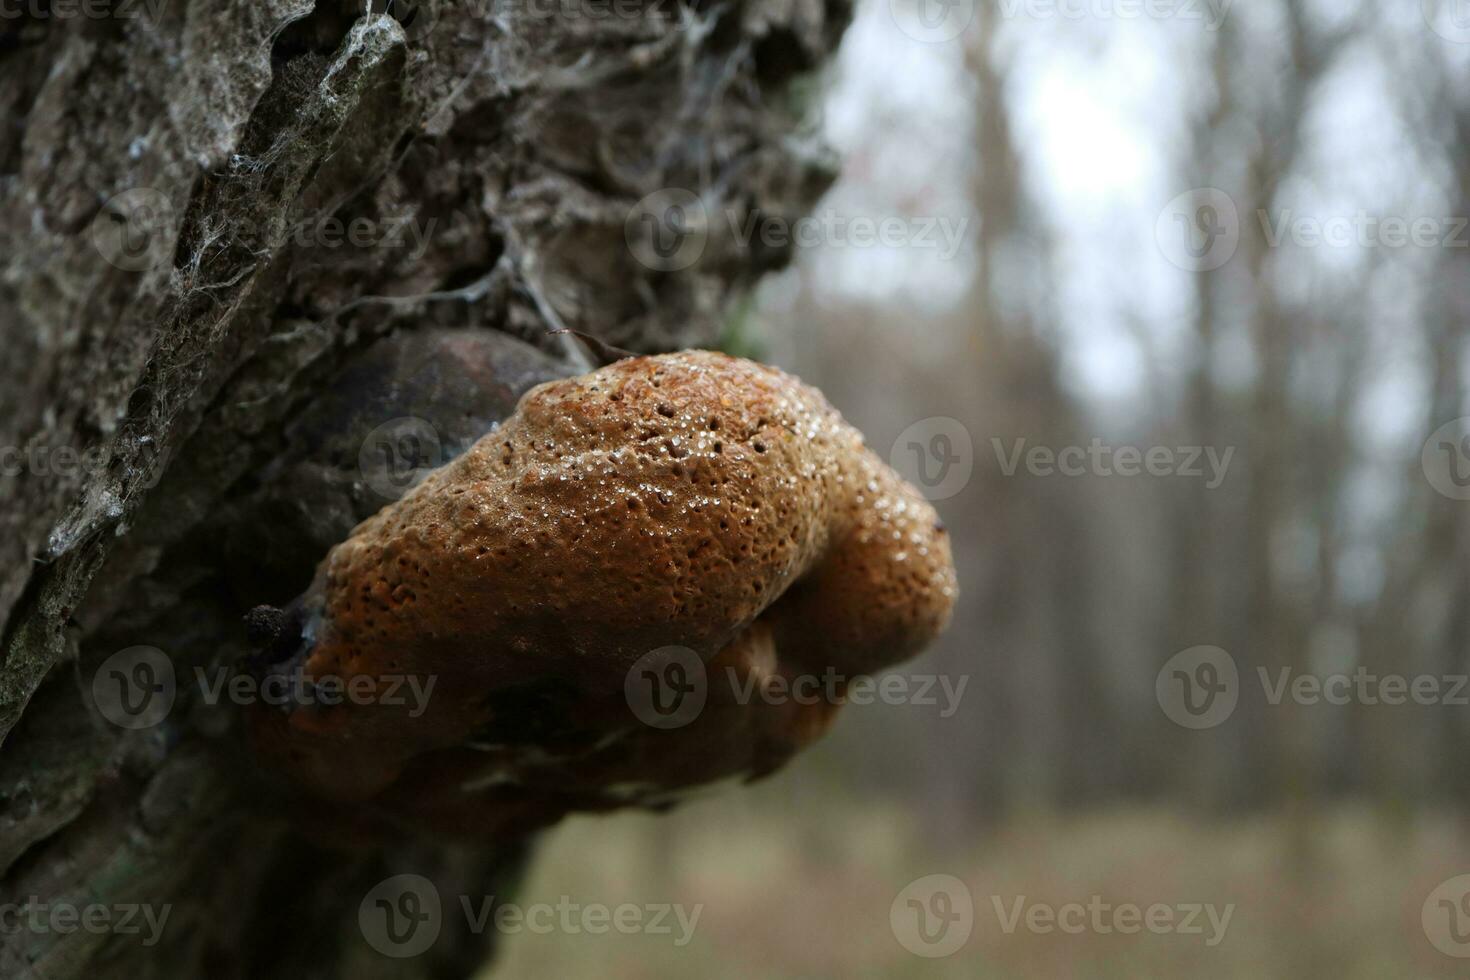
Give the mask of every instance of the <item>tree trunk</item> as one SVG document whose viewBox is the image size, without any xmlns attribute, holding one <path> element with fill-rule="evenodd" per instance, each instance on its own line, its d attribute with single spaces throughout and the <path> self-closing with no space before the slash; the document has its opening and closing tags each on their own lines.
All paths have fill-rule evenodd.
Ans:
<svg viewBox="0 0 1470 980">
<path fill-rule="evenodd" d="M 716 344 L 728 297 L 789 258 L 743 233 L 754 218 L 801 215 L 831 181 L 825 157 L 805 149 L 784 83 L 828 57 L 850 14 L 846 0 L 740 0 L 732 4 L 608 3 L 597 0 L 425 0 L 414 6 L 377 0 L 109 0 L 0 20 L 0 264 L 0 499 L 0 739 L 0 902 L 26 906 L 0 929 L 0 975 L 11 977 L 462 977 L 486 961 L 492 935 L 445 911 L 441 937 L 422 956 L 386 957 L 364 937 L 358 908 L 378 881 L 404 871 L 428 876 L 442 897 L 501 895 L 524 861 L 524 839 L 455 847 L 427 839 L 351 848 L 340 828 L 293 822 L 249 765 L 233 708 L 204 699 L 195 680 L 245 653 L 244 612 L 300 592 L 326 548 L 384 502 L 383 463 L 363 451 L 382 425 L 408 416 L 431 424 L 437 463 L 503 417 L 529 384 L 588 366 L 577 332 L 637 352 Z M 166 715 L 131 725 L 106 694 L 118 666 L 173 675 Z M 121 926 L 117 909 L 137 902 L 169 915 L 156 943 Z M 38 906 L 110 909 L 112 927 L 70 927 Z"/>
</svg>

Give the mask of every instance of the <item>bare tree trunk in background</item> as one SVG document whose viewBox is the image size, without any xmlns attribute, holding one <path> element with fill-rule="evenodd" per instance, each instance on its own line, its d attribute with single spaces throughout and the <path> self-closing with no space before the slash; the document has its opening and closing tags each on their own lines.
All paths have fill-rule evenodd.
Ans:
<svg viewBox="0 0 1470 980">
<path fill-rule="evenodd" d="M 1412 583 L 1422 605 L 1443 610 L 1442 618 L 1431 622 L 1420 634 L 1427 654 L 1418 660 L 1425 672 L 1447 676 L 1465 675 L 1470 644 L 1470 568 L 1464 558 L 1470 551 L 1470 523 L 1463 520 L 1463 503 L 1436 493 L 1427 502 L 1428 517 L 1422 527 L 1425 577 Z M 1470 283 L 1464 278 L 1463 258 L 1449 253 L 1440 256 L 1434 273 L 1444 285 L 1436 298 L 1427 332 L 1434 365 L 1427 431 L 1431 431 L 1460 414 L 1467 397 L 1464 369 L 1470 349 Z M 1470 112 L 1447 69 L 1442 67 L 1430 89 L 1430 111 L 1448 140 L 1458 147 L 1470 146 Z M 1424 771 L 1420 763 L 1419 779 L 1429 783 L 1428 793 L 1451 801 L 1462 813 L 1470 798 L 1470 774 L 1460 765 L 1444 771 Z M 1462 712 L 1441 712 L 1438 727 L 1424 746 L 1423 757 L 1456 758 L 1437 754 L 1458 751 L 1468 733 Z M 1463 152 L 1455 157 L 1454 185 L 1458 193 L 1456 214 L 1470 214 L 1470 160 Z M 1424 602 L 1424 596 L 1438 587 L 1445 590 L 1439 603 Z M 1433 577 L 1449 584 L 1435 586 Z"/>
<path fill-rule="evenodd" d="M 578 367 L 562 326 L 641 352 L 715 343 L 727 297 L 789 256 L 753 250 L 730 232 L 751 215 L 798 216 L 829 183 L 829 167 L 803 150 L 783 86 L 828 57 L 851 13 L 845 0 L 745 0 L 687 8 L 651 2 L 633 17 L 590 6 L 426 0 L 414 7 L 362 0 L 147 0 L 98 19 L 47 17 L 0 21 L 0 208 L 0 447 L 18 451 L 95 450 L 95 466 L 34 463 L 0 478 L 0 631 L 0 864 L 4 901 L 172 904 L 162 943 L 145 949 L 131 936 L 21 931 L 0 936 L 0 974 L 9 977 L 455 977 L 471 975 L 487 956 L 488 937 L 452 932 L 419 959 L 382 959 L 358 934 L 358 902 L 376 880 L 401 870 L 430 875 L 445 896 L 501 894 L 521 863 L 523 841 L 456 849 L 428 840 L 357 853 L 323 848 L 341 832 L 322 826 L 311 844 L 292 834 L 239 757 L 232 717 L 175 708 L 164 725 L 128 732 L 97 718 L 84 694 L 99 663 L 123 645 L 164 647 L 181 673 L 243 652 L 241 614 L 253 604 L 289 599 L 333 535 L 340 537 L 366 506 L 352 474 L 355 447 L 323 446 L 301 430 L 342 373 L 385 341 L 432 325 L 503 336 L 476 381 L 507 399 L 536 378 Z M 624 235 L 633 203 L 668 186 L 699 192 L 712 216 L 702 257 L 685 271 L 657 272 L 637 263 Z M 371 241 L 331 242 L 321 234 L 326 217 L 379 230 Z M 362 396 L 371 400 L 407 361 L 379 357 Z"/>
<path fill-rule="evenodd" d="M 983 151 L 973 189 L 977 212 L 985 217 L 978 239 L 972 297 L 964 306 L 970 311 L 971 365 L 983 403 L 972 410 L 976 418 L 993 418 L 1015 405 L 1011 398 L 1024 386 L 1005 387 L 1015 372 L 1008 334 L 996 314 L 995 252 L 1006 235 L 1015 233 L 1021 186 L 1005 99 L 1004 73 L 994 60 L 995 15 L 990 4 L 979 5 L 977 39 L 967 53 L 967 66 L 976 79 L 976 143 Z M 967 578 L 981 584 L 977 591 L 982 600 L 959 608 L 957 626 L 966 635 L 983 636 L 989 653 L 977 661 L 977 695 L 984 701 L 977 723 L 977 743 L 986 747 L 990 757 L 974 771 L 971 795 L 976 818 L 988 824 L 1000 823 L 1014 794 L 1008 784 L 1023 749 L 1018 715 L 1020 650 L 1023 645 L 1021 575 L 1013 574 L 1027 529 L 1009 513 L 991 525 L 998 530 L 987 554 L 976 556 L 978 568 L 966 570 Z M 1013 509 L 1015 496 L 998 476 L 986 469 L 985 497 L 997 508 Z M 957 530 L 956 538 L 972 541 L 979 528 L 973 525 Z M 998 431 L 1010 431 L 998 417 L 993 423 Z M 1003 420 L 1016 423 L 1021 412 Z M 958 557 L 963 568 L 967 555 Z"/>
</svg>

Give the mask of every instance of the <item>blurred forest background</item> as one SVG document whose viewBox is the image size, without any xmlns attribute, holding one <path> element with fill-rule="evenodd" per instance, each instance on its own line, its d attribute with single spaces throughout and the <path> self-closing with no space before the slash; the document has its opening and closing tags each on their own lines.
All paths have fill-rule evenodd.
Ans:
<svg viewBox="0 0 1470 980">
<path fill-rule="evenodd" d="M 702 922 L 687 950 L 658 937 L 513 936 L 497 976 L 956 976 L 1462 977 L 1466 965 L 1431 944 L 1420 911 L 1439 883 L 1470 870 L 1463 814 L 1470 797 L 1470 706 L 1269 702 L 1257 671 L 1450 677 L 1470 671 L 1470 503 L 1435 489 L 1420 458 L 1433 432 L 1470 412 L 1470 235 L 1456 217 L 1470 215 L 1470 4 L 1288 0 L 1160 5 L 959 0 L 933 15 L 968 17 L 953 39 L 911 37 L 915 0 L 863 0 L 838 65 L 810 91 L 816 126 L 841 152 L 844 172 L 822 206 L 834 215 L 966 221 L 961 248 L 799 247 L 794 269 L 765 285 L 732 328 L 732 343 L 817 383 L 883 456 L 905 428 L 934 415 L 960 419 L 972 438 L 974 473 L 963 491 L 936 504 L 953 534 L 964 597 L 942 646 L 899 671 L 971 678 L 956 713 L 913 704 L 850 706 L 822 747 L 752 791 L 688 805 L 670 817 L 573 821 L 552 834 L 522 898 L 704 902 Z M 1004 934 L 990 896 L 1081 903 L 1098 894 L 1112 901 L 1236 904 L 1227 938 L 1209 949 L 1198 937 Z M 1223 480 L 1008 472 L 1001 451 L 1026 446 L 1210 447 L 1235 451 Z M 959 876 L 975 895 L 975 932 L 959 954 L 929 961 L 906 952 L 889 929 L 889 905 L 909 881 L 934 872 Z M 1203 644 L 1228 650 L 1240 674 L 1238 707 L 1224 723 L 1197 732 L 1173 723 L 1155 697 L 1158 672 L 1177 653 Z M 1237 210 L 1238 245 L 1220 267 L 1201 272 L 1168 236 L 1170 202 L 1197 188 L 1219 188 Z M 1380 229 L 1334 245 L 1271 229 L 1363 218 L 1433 219 L 1437 235 L 1404 244 Z M 1201 231 L 1221 213 L 1186 210 Z"/>
</svg>

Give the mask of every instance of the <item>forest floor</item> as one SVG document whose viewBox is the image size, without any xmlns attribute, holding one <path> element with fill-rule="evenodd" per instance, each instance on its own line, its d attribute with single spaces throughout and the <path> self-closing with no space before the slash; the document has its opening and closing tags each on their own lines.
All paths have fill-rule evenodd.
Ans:
<svg viewBox="0 0 1470 980">
<path fill-rule="evenodd" d="M 1019 819 L 969 845 L 937 846 L 910 810 L 821 796 L 784 775 L 764 785 L 689 804 L 665 818 L 634 814 L 572 820 L 550 834 L 517 901 L 529 924 L 509 927 L 494 978 L 530 978 L 920 978 L 1309 978 L 1380 980 L 1466 976 L 1470 964 L 1434 947 L 1429 931 L 1453 937 L 1447 916 L 1463 914 L 1440 904 L 1442 882 L 1470 871 L 1470 835 L 1448 816 L 1397 814 L 1346 805 L 1294 817 L 1284 813 L 1205 822 L 1162 807 Z M 906 950 L 897 936 L 905 914 L 898 896 L 909 883 L 930 874 L 951 874 L 964 882 L 972 899 L 971 935 L 952 956 L 925 959 Z M 930 908 L 960 916 L 953 903 Z"/>
</svg>

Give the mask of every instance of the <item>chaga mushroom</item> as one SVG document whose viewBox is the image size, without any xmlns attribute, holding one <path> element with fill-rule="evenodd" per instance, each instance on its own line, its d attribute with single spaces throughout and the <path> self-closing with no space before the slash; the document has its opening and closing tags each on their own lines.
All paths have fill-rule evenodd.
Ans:
<svg viewBox="0 0 1470 980">
<path fill-rule="evenodd" d="M 841 702 L 843 685 L 915 654 L 944 629 L 957 591 L 949 544 L 931 506 L 878 458 L 817 391 L 778 370 L 721 354 L 697 351 L 623 360 L 580 377 L 550 382 L 530 390 L 503 425 L 363 524 L 325 557 L 309 590 L 281 618 L 290 628 L 255 629 L 271 641 L 258 670 L 357 696 L 252 711 L 249 728 L 258 759 L 316 799 L 333 802 L 365 824 L 480 837 L 532 830 L 573 811 L 670 804 L 687 788 L 722 778 L 766 775 L 824 731 Z M 669 646 L 690 651 L 682 678 L 703 697 L 702 709 L 681 728 L 654 727 L 641 721 L 625 693 L 630 671 Z M 817 678 L 819 697 L 761 697 L 777 679 Z M 428 700 L 404 697 L 406 676 Z"/>
</svg>

